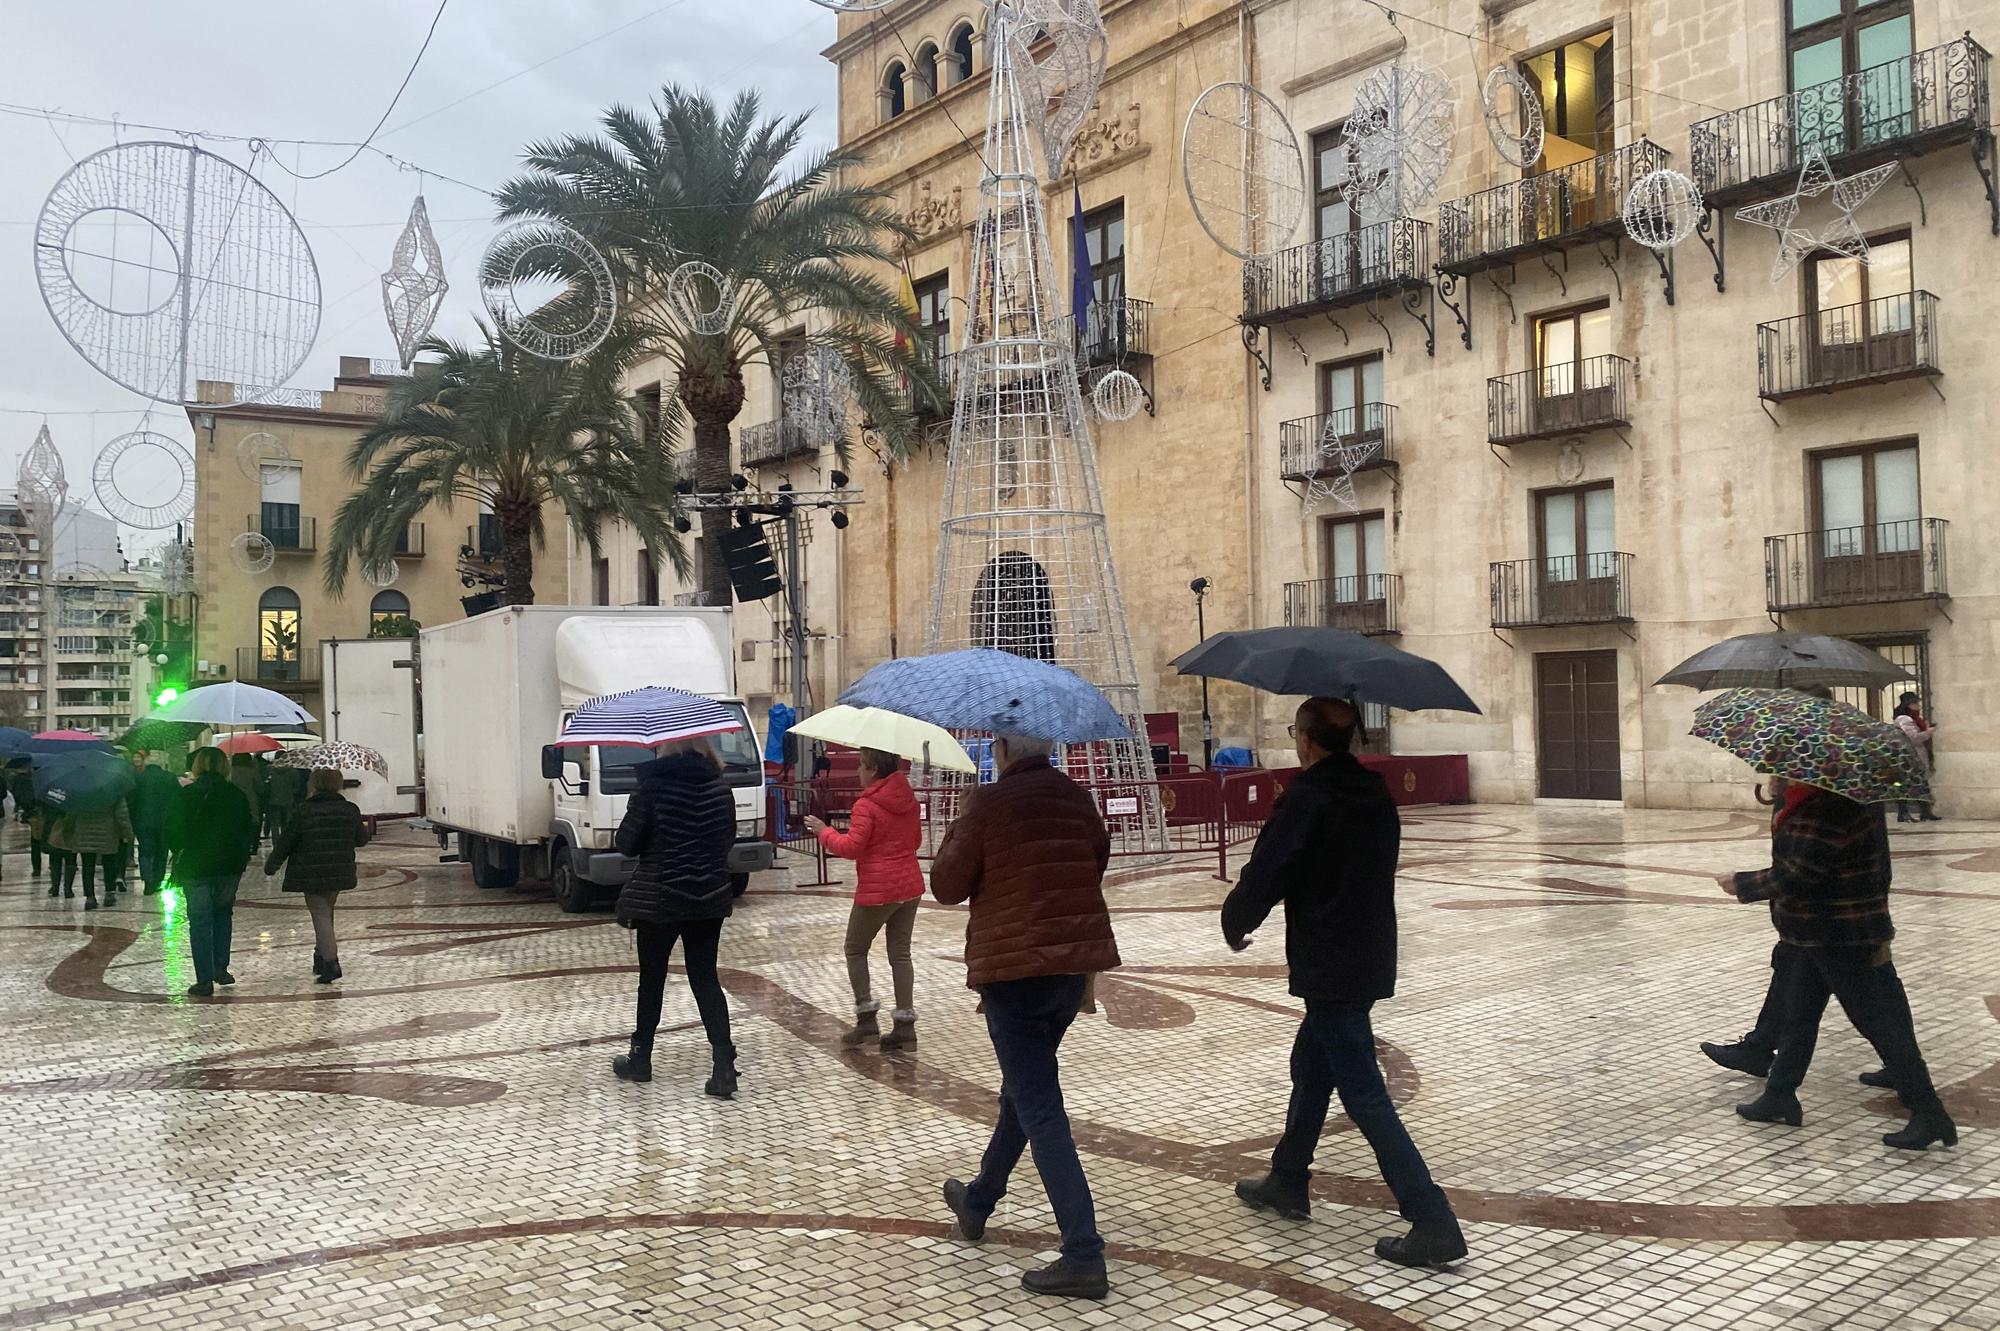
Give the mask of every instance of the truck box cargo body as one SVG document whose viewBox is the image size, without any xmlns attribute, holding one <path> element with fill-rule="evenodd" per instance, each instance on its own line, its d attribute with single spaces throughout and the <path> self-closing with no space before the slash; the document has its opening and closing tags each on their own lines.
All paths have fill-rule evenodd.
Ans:
<svg viewBox="0 0 2000 1331">
<path fill-rule="evenodd" d="M 409 817 L 419 813 L 419 780 L 416 642 L 410 638 L 326 640 L 322 641 L 322 691 L 326 702 L 323 729 L 326 739 L 357 744 L 382 753 L 390 772 L 386 778 L 372 771 L 350 772 L 348 796 L 366 816 Z"/>
<path fill-rule="evenodd" d="M 678 688 L 744 707 L 735 693 L 732 611 L 726 607 L 534 607 L 506 607 L 421 633 L 426 814 L 442 840 L 452 834 L 480 886 L 509 886 L 521 873 L 549 879 L 564 910 L 579 910 L 628 881 L 636 865 L 613 851 L 611 841 L 636 782 L 631 768 L 651 757 L 644 749 L 578 746 L 561 751 L 558 778 L 543 777 L 543 755 L 577 705 L 590 698 L 652 685 Z M 770 867 L 772 848 L 763 838 L 763 775 L 754 732 L 744 714 L 745 730 L 718 737 L 718 750 L 738 808 L 738 841 L 729 863 L 740 887 L 752 870 Z"/>
</svg>

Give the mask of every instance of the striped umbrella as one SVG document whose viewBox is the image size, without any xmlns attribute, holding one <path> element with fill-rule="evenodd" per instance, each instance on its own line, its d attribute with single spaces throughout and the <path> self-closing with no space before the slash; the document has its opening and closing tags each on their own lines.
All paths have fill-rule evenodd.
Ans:
<svg viewBox="0 0 2000 1331">
<path fill-rule="evenodd" d="M 620 745 L 652 747 L 677 740 L 702 737 L 745 728 L 737 712 L 722 703 L 677 689 L 652 686 L 588 700 L 579 706 L 555 742 L 560 745 Z"/>
<path fill-rule="evenodd" d="M 389 775 L 388 764 L 382 754 L 372 748 L 349 742 L 333 741 L 302 747 L 285 749 L 268 760 L 271 767 L 292 769 L 372 771 L 386 779 Z"/>
</svg>

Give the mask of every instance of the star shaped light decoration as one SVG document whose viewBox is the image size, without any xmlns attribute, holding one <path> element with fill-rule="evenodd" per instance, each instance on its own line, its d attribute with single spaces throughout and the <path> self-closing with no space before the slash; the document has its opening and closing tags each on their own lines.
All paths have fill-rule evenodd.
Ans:
<svg viewBox="0 0 2000 1331">
<path fill-rule="evenodd" d="M 1870 247 L 1853 216 L 1898 169 L 1894 162 L 1877 166 L 1845 178 L 1836 178 L 1824 153 L 1815 147 L 1805 154 L 1795 190 L 1789 195 L 1736 210 L 1738 220 L 1778 231 L 1780 239 L 1772 277 L 1773 285 L 1780 283 L 1812 253 L 1821 249 L 1869 263 Z M 1830 194 L 1840 215 L 1815 234 L 1796 225 L 1802 201 Z"/>
<path fill-rule="evenodd" d="M 384 306 L 390 329 L 396 341 L 402 369 L 409 370 L 442 305 L 449 286 L 444 274 L 444 260 L 429 223 L 424 196 L 417 195 L 405 227 L 393 251 L 391 267 L 381 277 Z"/>
</svg>

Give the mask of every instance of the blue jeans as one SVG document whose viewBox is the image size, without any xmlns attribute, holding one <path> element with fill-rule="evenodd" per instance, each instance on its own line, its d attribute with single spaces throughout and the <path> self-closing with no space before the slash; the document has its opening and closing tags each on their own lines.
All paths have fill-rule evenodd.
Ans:
<svg viewBox="0 0 2000 1331">
<path fill-rule="evenodd" d="M 241 874 L 191 878 L 182 883 L 188 918 L 189 940 L 197 984 L 209 984 L 229 967 L 233 926 L 233 911 Z"/>
<path fill-rule="evenodd" d="M 166 878 L 168 854 L 164 832 L 140 834 L 137 855 L 140 875 L 147 891 L 156 891 Z"/>
<path fill-rule="evenodd" d="M 1368 1004 L 1333 1004 L 1309 999 L 1291 1054 L 1292 1091 L 1285 1131 L 1272 1157 L 1272 1174 L 1279 1182 L 1303 1191 L 1334 1092 L 1374 1152 L 1381 1175 L 1395 1197 L 1402 1216 L 1414 1224 L 1447 1220 L 1453 1214 L 1446 1196 L 1434 1181 L 1390 1098 L 1377 1061 Z"/>
<path fill-rule="evenodd" d="M 977 1176 L 968 1187 L 967 1206 L 979 1214 L 989 1214 L 1005 1194 L 1008 1179 L 1026 1147 L 1030 1149 L 1062 1234 L 1061 1255 L 1080 1268 L 1102 1270 L 1104 1244 L 1096 1228 L 1093 1201 L 1075 1146 L 1058 1079 L 1057 1049 L 1080 1007 L 1085 989 L 1084 975 L 1035 977 L 981 987 L 988 1029 L 1002 1077 L 1000 1114 Z"/>
</svg>

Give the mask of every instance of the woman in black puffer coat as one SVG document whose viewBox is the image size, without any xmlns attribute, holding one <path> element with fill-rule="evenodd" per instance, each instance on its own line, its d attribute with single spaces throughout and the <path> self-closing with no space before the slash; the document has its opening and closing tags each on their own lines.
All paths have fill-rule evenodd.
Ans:
<svg viewBox="0 0 2000 1331">
<path fill-rule="evenodd" d="M 319 984 L 330 984 L 342 977 L 333 922 L 335 896 L 357 885 L 356 849 L 369 841 L 369 830 L 358 809 L 342 796 L 343 781 L 340 771 L 315 769 L 308 778 L 307 798 L 283 821 L 263 870 L 268 877 L 285 865 L 284 891 L 303 893 L 315 934 L 314 973 Z"/>
<path fill-rule="evenodd" d="M 728 858 L 736 833 L 735 803 L 706 740 L 695 739 L 663 745 L 661 757 L 636 769 L 639 783 L 614 839 L 617 851 L 640 861 L 634 879 L 623 888 L 617 906 L 618 922 L 635 931 L 640 972 L 636 1022 L 629 1053 L 614 1059 L 614 1073 L 625 1081 L 651 1081 L 651 1051 L 660 1016 L 671 953 L 677 939 L 682 944 L 684 965 L 713 1054 L 714 1067 L 704 1090 L 715 1098 L 732 1099 L 738 1083 L 726 998 L 716 972 L 721 927 L 733 908 Z"/>
</svg>

